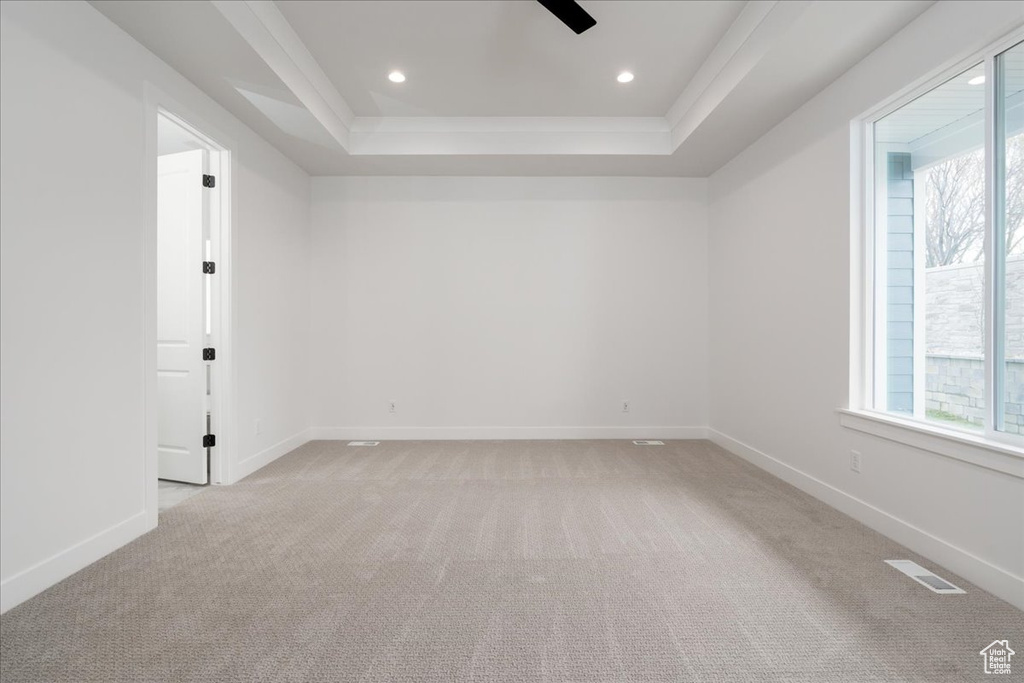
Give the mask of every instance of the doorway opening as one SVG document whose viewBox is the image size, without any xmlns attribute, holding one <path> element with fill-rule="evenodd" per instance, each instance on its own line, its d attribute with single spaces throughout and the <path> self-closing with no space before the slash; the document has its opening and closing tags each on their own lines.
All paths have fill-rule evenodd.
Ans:
<svg viewBox="0 0 1024 683">
<path fill-rule="evenodd" d="M 223 349 L 217 347 L 220 337 L 223 266 L 221 244 L 224 183 L 220 181 L 225 151 L 184 120 L 162 109 L 157 111 L 156 234 L 156 448 L 157 506 L 160 513 L 198 493 L 209 483 L 220 483 L 217 449 L 221 376 L 218 366 L 223 359 Z"/>
</svg>

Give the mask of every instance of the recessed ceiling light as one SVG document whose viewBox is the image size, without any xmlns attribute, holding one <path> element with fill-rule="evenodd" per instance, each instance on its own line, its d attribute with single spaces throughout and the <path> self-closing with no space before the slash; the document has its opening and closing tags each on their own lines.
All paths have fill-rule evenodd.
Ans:
<svg viewBox="0 0 1024 683">
<path fill-rule="evenodd" d="M 984 84 L 986 79 L 984 75 L 980 75 L 972 78 L 968 81 L 968 85 L 979 85 Z"/>
<path fill-rule="evenodd" d="M 405 75 L 399 71 L 393 71 L 388 75 L 389 81 L 396 83 L 403 83 L 406 79 Z"/>
<path fill-rule="evenodd" d="M 631 82 L 634 78 L 634 74 L 628 71 L 622 71 L 617 77 L 617 81 L 620 83 L 627 83 Z"/>
</svg>

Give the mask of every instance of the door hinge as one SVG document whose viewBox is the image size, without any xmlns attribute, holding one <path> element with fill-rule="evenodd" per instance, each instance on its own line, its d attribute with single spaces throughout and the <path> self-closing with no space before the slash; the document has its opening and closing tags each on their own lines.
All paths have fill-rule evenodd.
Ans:
<svg viewBox="0 0 1024 683">
<path fill-rule="evenodd" d="M 207 434 L 203 436 L 203 447 L 207 448 L 216 447 L 216 436 L 213 434 Z"/>
<path fill-rule="evenodd" d="M 214 175 L 203 174 L 203 187 L 208 188 L 214 188 L 216 180 Z"/>
<path fill-rule="evenodd" d="M 202 357 L 204 361 L 214 361 L 216 357 L 216 353 L 215 348 L 211 347 L 207 347 L 202 350 Z"/>
<path fill-rule="evenodd" d="M 215 262 L 209 261 L 203 261 L 202 272 L 205 274 L 214 274 L 216 269 Z"/>
</svg>

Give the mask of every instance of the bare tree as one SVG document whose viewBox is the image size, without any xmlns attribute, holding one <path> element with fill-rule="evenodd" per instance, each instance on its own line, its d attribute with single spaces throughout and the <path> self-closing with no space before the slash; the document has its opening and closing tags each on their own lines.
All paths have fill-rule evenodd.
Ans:
<svg viewBox="0 0 1024 683">
<path fill-rule="evenodd" d="M 926 268 L 979 260 L 984 238 L 985 216 L 984 173 L 983 152 L 979 151 L 950 158 L 929 168 L 925 173 L 925 220 Z"/>
<path fill-rule="evenodd" d="M 926 268 L 979 261 L 983 255 L 985 218 L 985 179 L 983 150 L 950 158 L 926 170 L 924 184 L 925 194 Z M 1006 164 L 1005 221 L 1007 254 L 1024 253 L 1024 134 L 1017 134 L 1007 141 L 1005 160 Z"/>
<path fill-rule="evenodd" d="M 1024 133 L 1012 137 L 1007 141 L 1006 154 L 1006 222 L 1006 254 L 1024 254 Z"/>
</svg>

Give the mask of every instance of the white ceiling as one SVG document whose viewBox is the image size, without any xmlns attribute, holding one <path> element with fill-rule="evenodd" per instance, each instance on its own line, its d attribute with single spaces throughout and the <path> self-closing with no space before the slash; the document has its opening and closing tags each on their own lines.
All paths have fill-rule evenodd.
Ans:
<svg viewBox="0 0 1024 683">
<path fill-rule="evenodd" d="M 854 0 L 700 1 L 580 0 L 599 24 L 578 37 L 533 0 L 375 2 L 195 0 L 191 2 L 95 0 L 92 4 L 311 174 L 540 175 L 709 175 L 925 10 L 931 0 L 896 2 Z M 622 68 L 636 72 L 635 82 L 621 86 L 613 78 Z M 386 80 L 390 69 L 403 69 L 409 80 L 399 86 Z"/>
<path fill-rule="evenodd" d="M 674 2 L 644 0 L 583 2 L 598 24 L 578 37 L 535 1 L 354 1 L 290 0 L 277 5 L 357 116 L 663 116 L 745 4 L 742 0 Z M 622 70 L 632 70 L 638 77 L 626 87 L 614 79 Z M 394 85 L 385 76 L 395 68 L 406 73 L 407 82 Z"/>
</svg>

